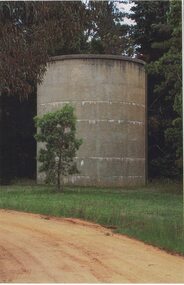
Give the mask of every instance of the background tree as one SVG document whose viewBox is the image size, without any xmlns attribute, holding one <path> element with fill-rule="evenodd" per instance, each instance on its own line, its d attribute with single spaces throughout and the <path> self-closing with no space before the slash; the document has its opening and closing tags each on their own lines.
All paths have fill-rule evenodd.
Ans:
<svg viewBox="0 0 184 285">
<path fill-rule="evenodd" d="M 81 2 L 67 1 L 50 2 L 44 1 L 35 2 L 35 1 L 9 1 L 0 3 L 0 44 L 1 48 L 0 57 L 0 80 L 1 84 L 0 89 L 1 93 L 10 95 L 14 94 L 20 97 L 27 96 L 35 87 L 37 83 L 41 82 L 44 73 L 46 69 L 46 64 L 49 59 L 49 55 L 55 48 L 58 40 L 63 49 L 68 45 L 68 52 L 77 45 L 76 35 L 85 29 L 86 18 L 85 15 L 85 4 Z"/>
<path fill-rule="evenodd" d="M 112 54 L 117 54 L 121 55 L 122 53 L 125 54 L 128 47 L 128 40 L 127 36 L 128 30 L 128 25 L 122 22 L 126 14 L 121 9 L 121 11 L 117 8 L 116 1 L 89 1 L 88 6 L 89 11 L 90 15 L 90 25 L 88 29 L 88 34 L 91 39 L 89 42 L 89 53 Z"/>
<path fill-rule="evenodd" d="M 41 82 L 50 55 L 78 53 L 99 53 L 121 54 L 126 48 L 126 43 L 127 26 L 121 23 L 124 14 L 118 10 L 113 2 L 109 1 L 90 1 L 87 5 L 81 1 L 4 1 L 0 3 L 0 44 L 1 48 L 0 55 L 0 92 L 4 94 L 17 95 L 20 97 L 26 96 L 33 91 L 37 83 Z"/>
<path fill-rule="evenodd" d="M 36 126 L 39 130 L 39 132 L 35 137 L 37 141 L 45 144 L 45 148 L 41 148 L 38 159 L 41 163 L 40 172 L 44 172 L 46 175 L 45 183 L 53 183 L 57 185 L 58 192 L 59 191 L 63 190 L 63 177 L 71 174 L 78 173 L 77 167 L 74 158 L 76 156 L 76 152 L 79 148 L 82 143 L 82 140 L 75 137 L 76 131 L 76 118 L 74 115 L 74 111 L 73 107 L 69 105 L 65 105 L 61 110 L 43 115 L 43 117 L 35 117 Z"/>
<path fill-rule="evenodd" d="M 137 46 L 137 57 L 143 59 L 148 63 L 147 67 L 148 73 L 148 145 L 149 173 L 150 177 L 157 177 L 161 176 L 178 178 L 181 174 L 181 163 L 175 163 L 178 159 L 179 153 L 181 158 L 181 121 L 175 120 L 176 116 L 175 101 L 182 101 L 174 98 L 181 98 L 181 96 L 175 94 L 181 94 L 181 82 L 180 78 L 181 74 L 181 1 L 155 1 L 151 2 L 145 1 L 136 1 L 135 5 L 132 9 L 135 13 L 129 16 L 136 21 L 133 34 L 134 42 Z M 175 132 L 172 124 L 180 124 L 180 131 Z"/>
<path fill-rule="evenodd" d="M 157 59 L 167 50 L 167 47 L 164 47 L 164 45 L 155 47 L 154 44 L 157 43 L 162 43 L 166 40 L 170 38 L 171 34 L 171 31 L 167 24 L 167 13 L 169 9 L 169 1 L 133 1 L 135 5 L 131 9 L 132 13 L 128 16 L 137 23 L 132 27 L 132 36 L 134 41 L 134 45 L 136 45 L 136 53 L 137 57 L 142 59 L 148 63 Z"/>
<path fill-rule="evenodd" d="M 173 107 L 165 124 L 164 136 L 165 140 L 165 148 L 167 151 L 167 156 L 163 157 L 166 167 L 171 169 L 170 175 L 177 176 L 182 174 L 182 33 L 181 10 L 181 1 L 170 1 L 170 8 L 167 14 L 167 23 L 168 27 L 171 31 L 171 37 L 165 44 L 168 48 L 167 52 L 166 52 L 156 61 L 150 64 L 148 67 L 150 74 L 154 74 L 162 76 L 163 80 L 155 85 L 154 91 L 157 95 L 161 94 L 165 94 L 164 103 Z"/>
</svg>

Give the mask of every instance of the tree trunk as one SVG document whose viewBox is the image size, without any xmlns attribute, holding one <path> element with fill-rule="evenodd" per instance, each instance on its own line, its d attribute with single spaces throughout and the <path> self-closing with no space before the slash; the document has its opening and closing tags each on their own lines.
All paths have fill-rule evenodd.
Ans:
<svg viewBox="0 0 184 285">
<path fill-rule="evenodd" d="M 64 191 L 64 187 L 63 178 L 60 173 L 59 169 L 58 168 L 57 181 L 57 191 L 59 192 L 63 192 Z"/>
<path fill-rule="evenodd" d="M 57 191 L 59 192 L 63 192 L 64 191 L 63 182 L 62 175 L 61 177 L 60 171 L 58 171 L 57 180 Z"/>
<path fill-rule="evenodd" d="M 57 182 L 57 189 L 59 193 L 61 190 L 61 186 L 60 177 L 60 173 L 58 169 Z"/>
<path fill-rule="evenodd" d="M 60 154 L 59 159 L 57 173 L 57 188 L 58 192 L 63 192 L 64 188 L 63 187 L 63 179 L 61 183 L 61 173 L 60 172 L 61 168 L 60 170 L 61 166 L 61 156 Z"/>
</svg>

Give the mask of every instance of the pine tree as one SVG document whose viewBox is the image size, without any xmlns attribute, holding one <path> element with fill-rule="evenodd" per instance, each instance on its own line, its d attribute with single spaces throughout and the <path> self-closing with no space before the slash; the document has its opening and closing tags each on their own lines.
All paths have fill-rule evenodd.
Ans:
<svg viewBox="0 0 184 285">
<path fill-rule="evenodd" d="M 181 158 L 181 121 L 176 120 L 176 106 L 181 106 L 181 80 L 180 82 L 181 75 L 181 1 L 155 1 L 151 2 L 147 1 L 136 1 L 133 10 L 135 14 L 131 16 L 137 23 L 134 29 L 134 40 L 137 47 L 137 57 L 143 59 L 147 62 L 148 78 L 148 147 L 149 169 L 150 177 L 160 176 L 171 177 L 177 177 L 181 174 L 181 163 L 178 163 L 179 155 Z M 175 144 L 172 139 L 176 136 Z M 176 167 L 176 162 L 180 165 L 179 167 Z M 180 131 L 175 132 L 179 127 Z M 177 125 L 177 128 L 171 125 Z"/>
<path fill-rule="evenodd" d="M 88 8 L 90 12 L 90 24 L 89 33 L 91 37 L 91 41 L 89 43 L 89 53 L 112 54 L 117 54 L 121 55 L 122 53 L 126 53 L 127 49 L 129 48 L 127 35 L 128 31 L 128 26 L 121 22 L 126 15 L 126 14 L 118 9 L 116 4 L 112 1 L 89 1 Z"/>
<path fill-rule="evenodd" d="M 170 175 L 175 176 L 182 175 L 182 37 L 181 6 L 181 2 L 173 0 L 170 3 L 170 8 L 167 15 L 168 25 L 171 31 L 171 38 L 167 41 L 168 51 L 163 54 L 158 60 L 150 64 L 148 69 L 152 74 L 156 74 L 162 76 L 163 78 L 162 82 L 155 84 L 155 94 L 165 94 L 164 101 L 165 104 L 172 106 L 172 110 L 171 110 L 166 123 L 164 132 L 165 138 L 165 146 L 167 150 L 166 164 L 170 166 L 171 171 Z"/>
</svg>

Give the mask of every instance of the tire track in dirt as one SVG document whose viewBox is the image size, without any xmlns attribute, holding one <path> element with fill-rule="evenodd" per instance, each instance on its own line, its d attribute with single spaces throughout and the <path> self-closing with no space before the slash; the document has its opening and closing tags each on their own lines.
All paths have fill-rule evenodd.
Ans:
<svg viewBox="0 0 184 285">
<path fill-rule="evenodd" d="M 32 228 L 31 228 L 26 225 L 21 225 L 21 228 L 25 230 L 26 233 L 27 231 L 27 235 L 32 235 L 32 240 L 35 236 L 36 237 L 40 240 L 41 239 L 44 244 L 44 246 L 48 247 L 51 245 L 57 248 L 57 251 L 61 253 L 62 257 L 71 259 L 70 260 L 70 264 L 72 265 L 72 261 L 82 265 L 83 269 L 87 265 L 90 270 L 94 275 L 95 277 L 100 278 L 104 275 L 105 280 L 109 274 L 109 270 L 110 268 L 102 264 L 97 258 L 98 253 L 93 251 L 85 250 L 81 247 L 74 244 L 64 239 L 60 236 L 60 238 L 58 238 L 57 234 L 53 234 L 49 232 L 45 231 L 41 231 L 35 228 L 33 233 Z M 18 227 L 20 227 L 20 223 L 16 222 L 15 222 L 8 224 L 8 220 L 4 225 L 3 228 L 9 228 L 11 225 L 11 229 L 15 232 Z M 98 269 L 98 270 L 93 269 L 94 265 L 96 267 L 97 262 L 99 264 Z M 25 250 L 20 249 L 23 253 Z M 33 258 L 33 255 L 29 257 Z M 69 252 L 72 250 L 72 253 Z M 15 246 L 17 247 L 17 243 Z M 2 223 L 0 227 L 1 228 Z M 99 270 L 99 275 L 98 273 Z"/>
<path fill-rule="evenodd" d="M 34 283 L 41 282 L 48 283 L 52 282 L 67 283 L 100 283 L 104 282 L 109 283 L 184 283 L 184 257 L 175 256 L 143 243 L 120 235 L 113 234 L 110 230 L 91 223 L 75 219 L 69 219 L 55 218 L 13 211 L 0 210 L 0 282 L 17 282 Z"/>
</svg>

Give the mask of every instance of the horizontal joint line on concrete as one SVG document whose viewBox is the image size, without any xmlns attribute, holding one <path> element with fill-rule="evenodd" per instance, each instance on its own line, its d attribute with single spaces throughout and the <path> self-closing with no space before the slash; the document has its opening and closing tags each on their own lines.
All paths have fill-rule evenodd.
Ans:
<svg viewBox="0 0 184 285">
<path fill-rule="evenodd" d="M 58 101 L 46 103 L 42 103 L 40 104 L 41 106 L 50 105 L 58 105 L 74 103 L 81 103 L 82 107 L 83 106 L 86 104 L 111 104 L 109 105 L 114 104 L 122 104 L 126 105 L 139 106 L 145 108 L 145 105 L 144 104 L 140 104 L 132 102 L 120 101 L 107 101 L 103 100 L 99 101 L 94 100 L 90 101 L 72 100 L 68 101 Z"/>
<path fill-rule="evenodd" d="M 117 178 L 127 178 L 125 177 L 130 178 L 143 178 L 143 176 L 138 176 L 128 175 L 130 176 L 123 175 L 125 176 L 122 175 L 120 176 L 112 176 L 110 177 Z"/>
<path fill-rule="evenodd" d="M 130 161 L 140 160 L 145 161 L 145 158 L 139 158 L 123 157 L 77 157 L 77 156 L 74 158 L 82 160 L 88 159 L 99 160 L 117 160 L 121 161 L 125 160 Z"/>
<path fill-rule="evenodd" d="M 144 176 L 139 176 L 127 175 L 129 176 L 125 175 L 113 176 L 114 175 L 110 176 L 99 176 L 101 177 L 95 176 L 81 175 L 72 175 L 72 177 L 79 178 L 85 178 L 89 179 L 94 178 L 100 179 L 98 178 L 110 178 L 108 177 L 113 178 L 113 177 L 116 178 L 144 178 Z"/>
<path fill-rule="evenodd" d="M 140 121 L 133 121 L 127 120 L 123 120 L 119 119 L 121 120 L 107 119 L 98 119 L 94 120 L 82 119 L 78 119 L 75 121 L 80 122 L 86 122 L 90 124 L 95 124 L 101 122 L 116 123 L 120 124 L 121 123 L 125 123 L 140 125 L 144 125 L 144 123 Z"/>
</svg>

